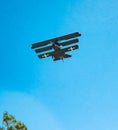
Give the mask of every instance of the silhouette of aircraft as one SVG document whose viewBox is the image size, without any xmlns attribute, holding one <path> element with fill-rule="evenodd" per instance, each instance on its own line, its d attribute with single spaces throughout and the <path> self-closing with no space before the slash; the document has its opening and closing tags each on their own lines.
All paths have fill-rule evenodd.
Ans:
<svg viewBox="0 0 118 130">
<path fill-rule="evenodd" d="M 79 48 L 79 46 L 77 45 L 73 45 L 73 46 L 70 44 L 74 44 L 80 41 L 78 40 L 80 39 L 75 38 L 81 36 L 81 34 L 77 32 L 70 34 L 59 37 L 44 41 L 32 44 L 32 47 L 30 48 L 35 49 L 35 52 L 40 55 L 37 56 L 40 58 L 45 58 L 51 56 L 53 59 L 53 61 L 61 60 L 62 59 L 71 57 L 73 55 L 66 54 L 66 52 L 74 50 Z M 66 46 L 68 47 L 65 47 Z"/>
</svg>

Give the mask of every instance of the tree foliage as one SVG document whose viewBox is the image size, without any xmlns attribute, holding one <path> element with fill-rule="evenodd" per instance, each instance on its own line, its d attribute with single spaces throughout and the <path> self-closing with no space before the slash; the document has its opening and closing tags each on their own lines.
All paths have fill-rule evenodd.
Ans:
<svg viewBox="0 0 118 130">
<path fill-rule="evenodd" d="M 25 124 L 21 122 L 16 120 L 14 116 L 8 114 L 8 112 L 5 112 L 3 115 L 2 123 L 3 125 L 4 126 L 0 127 L 0 130 L 27 130 L 27 128 Z"/>
</svg>

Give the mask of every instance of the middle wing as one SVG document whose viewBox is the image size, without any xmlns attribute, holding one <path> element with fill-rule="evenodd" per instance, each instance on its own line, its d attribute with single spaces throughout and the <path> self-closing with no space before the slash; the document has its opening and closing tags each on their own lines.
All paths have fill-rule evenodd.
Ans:
<svg viewBox="0 0 118 130">
<path fill-rule="evenodd" d="M 39 52 L 47 51 L 53 49 L 53 47 L 51 46 L 47 46 L 47 47 L 36 49 L 35 50 L 36 53 L 41 53 Z"/>
</svg>

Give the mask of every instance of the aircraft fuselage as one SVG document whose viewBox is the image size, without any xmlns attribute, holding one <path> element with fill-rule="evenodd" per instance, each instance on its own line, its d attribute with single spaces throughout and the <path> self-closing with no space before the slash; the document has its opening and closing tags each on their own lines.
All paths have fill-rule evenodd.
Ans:
<svg viewBox="0 0 118 130">
<path fill-rule="evenodd" d="M 63 59 L 62 60 L 64 59 L 62 58 L 67 58 L 72 56 L 64 53 L 66 52 L 61 51 L 61 48 L 59 43 L 58 42 L 54 42 L 56 43 L 52 43 L 54 44 L 52 45 L 54 50 L 55 50 L 56 54 L 54 56 L 53 54 L 53 59 L 54 61 L 59 60 Z"/>
</svg>

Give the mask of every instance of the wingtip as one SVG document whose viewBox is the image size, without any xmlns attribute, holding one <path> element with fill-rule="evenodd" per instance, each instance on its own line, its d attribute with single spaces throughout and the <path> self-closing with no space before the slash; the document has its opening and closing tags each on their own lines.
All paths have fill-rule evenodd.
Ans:
<svg viewBox="0 0 118 130">
<path fill-rule="evenodd" d="M 31 45 L 31 49 L 34 49 L 33 45 L 32 47 Z"/>
<path fill-rule="evenodd" d="M 79 36 L 82 36 L 81 32 L 80 34 L 79 32 Z"/>
</svg>

